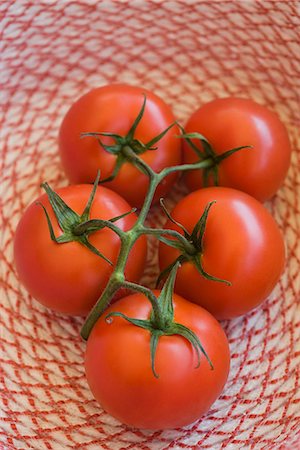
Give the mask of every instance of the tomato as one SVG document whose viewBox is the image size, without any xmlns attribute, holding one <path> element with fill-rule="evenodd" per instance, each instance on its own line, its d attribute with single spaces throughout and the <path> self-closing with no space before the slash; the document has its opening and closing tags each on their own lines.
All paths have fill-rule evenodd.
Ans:
<svg viewBox="0 0 300 450">
<path fill-rule="evenodd" d="M 191 193 L 178 202 L 171 214 L 176 221 L 183 225 L 190 234 L 209 201 L 215 201 L 209 212 L 203 237 L 202 251 L 197 253 L 195 257 L 200 261 L 205 272 L 220 279 L 228 281 L 231 285 L 221 282 L 207 279 L 199 273 L 192 258 L 185 260 L 178 271 L 175 287 L 175 292 L 204 307 L 219 319 L 229 319 L 246 313 L 254 308 L 267 298 L 275 286 L 283 270 L 285 261 L 285 249 L 283 237 L 274 219 L 265 207 L 257 200 L 245 193 L 230 188 L 216 187 L 208 187 Z M 159 260 L 161 269 L 165 268 L 180 255 L 177 249 L 160 242 L 159 253 Z M 176 229 L 182 234 L 182 230 L 168 219 L 165 228 Z"/>
<path fill-rule="evenodd" d="M 109 85 L 94 89 L 81 97 L 72 105 L 62 121 L 59 134 L 59 148 L 62 163 L 67 176 L 72 183 L 89 183 L 93 182 L 99 169 L 103 180 L 112 175 L 116 162 L 117 156 L 104 150 L 94 137 L 80 137 L 81 133 L 90 132 L 109 132 L 124 136 L 128 133 L 139 113 L 143 104 L 145 93 L 146 97 L 145 110 L 134 135 L 134 139 L 146 144 L 166 129 L 175 121 L 172 111 L 164 101 L 151 92 L 138 87 L 121 84 L 122 85 Z M 131 163 L 126 161 L 122 165 L 115 179 L 104 184 L 121 195 L 133 206 L 141 207 L 143 203 L 149 184 L 149 178 Z M 171 128 L 160 141 L 155 144 L 156 150 L 147 150 L 138 156 L 157 172 L 166 167 L 176 165 L 181 162 L 181 141 L 175 136 L 181 134 L 177 125 Z M 172 174 L 165 179 L 157 189 L 156 199 L 166 195 L 176 179 L 176 175 Z M 101 137 L 101 141 L 106 145 L 114 145 L 114 140 L 110 137 Z"/>
<path fill-rule="evenodd" d="M 186 125 L 185 131 L 188 133 L 195 132 L 201 133 L 210 143 L 216 155 L 240 146 L 252 146 L 252 149 L 243 149 L 233 154 L 218 164 L 219 185 L 238 189 L 248 193 L 263 202 L 272 197 L 283 183 L 290 164 L 291 152 L 291 147 L 286 129 L 276 114 L 265 107 L 249 99 L 235 98 L 220 98 L 212 101 L 202 106 L 191 116 Z M 185 175 L 186 184 L 190 190 L 196 190 L 203 186 L 203 171 L 193 170 Z M 183 146 L 183 158 L 185 163 L 190 163 L 200 159 L 190 147 L 186 141 Z M 202 150 L 200 140 L 191 140 Z M 209 175 L 208 185 L 213 185 L 213 177 Z"/>
<path fill-rule="evenodd" d="M 42 304 L 54 310 L 72 315 L 84 315 L 88 313 L 102 292 L 112 272 L 113 268 L 110 264 L 80 243 L 75 241 L 59 244 L 51 239 L 45 214 L 38 202 L 42 203 L 48 212 L 56 237 L 63 234 L 46 194 L 43 195 L 29 206 L 24 213 L 17 227 L 14 243 L 14 255 L 17 272 L 20 280 L 31 295 Z M 116 193 L 104 187 L 98 187 L 90 211 L 90 218 L 109 219 L 130 211 L 130 205 Z M 120 238 L 111 230 L 107 228 L 96 231 L 89 235 L 89 242 L 115 264 L 120 248 Z M 66 203 L 78 214 L 82 214 L 92 190 L 92 185 L 74 185 L 61 188 L 56 191 Z M 125 271 L 127 278 L 137 282 L 143 272 L 146 257 L 146 241 L 143 235 L 135 244 L 130 254 Z M 136 220 L 136 214 L 130 214 L 115 223 L 123 230 L 127 230 L 132 227 Z"/>
<path fill-rule="evenodd" d="M 155 363 L 158 379 L 154 375 L 151 367 L 150 350 L 150 332 L 128 322 L 121 317 L 111 317 L 108 321 L 105 316 L 101 316 L 92 330 L 87 343 L 85 358 L 85 368 L 88 383 L 95 398 L 108 413 L 129 426 L 146 429 L 163 429 L 179 427 L 190 424 L 200 418 L 220 395 L 228 377 L 230 362 L 229 346 L 225 333 L 215 318 L 204 309 L 175 294 L 173 298 L 175 321 L 188 327 L 198 336 L 213 365 L 213 371 L 205 356 L 201 354 L 199 367 L 195 351 L 189 341 L 178 335 L 168 336 L 164 335 L 159 338 L 155 359 Z M 151 304 L 143 294 L 136 293 L 123 298 L 108 308 L 107 313 L 114 311 L 139 319 L 148 319 L 151 312 Z"/>
</svg>

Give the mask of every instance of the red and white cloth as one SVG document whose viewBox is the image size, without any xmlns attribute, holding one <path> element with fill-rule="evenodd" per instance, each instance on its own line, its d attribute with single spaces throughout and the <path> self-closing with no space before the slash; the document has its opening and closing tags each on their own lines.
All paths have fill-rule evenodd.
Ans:
<svg viewBox="0 0 300 450">
<path fill-rule="evenodd" d="M 153 450 L 174 449 L 275 450 L 300 449 L 300 200 L 300 1 L 241 1 L 119 0 L 57 1 L 3 0 L 0 5 L 1 52 L 0 61 L 1 144 L 0 151 L 0 253 L 0 450 L 131 449 Z M 184 123 L 197 107 L 213 98 L 231 95 L 250 97 L 276 111 L 287 127 L 293 147 L 292 166 L 283 187 L 268 205 L 284 233 L 288 255 L 285 273 L 271 296 L 263 306 L 244 317 L 223 324 L 230 340 L 232 359 L 230 376 L 224 392 L 207 415 L 190 427 L 165 432 L 150 432 L 128 429 L 104 412 L 93 399 L 86 382 L 83 364 L 84 344 L 79 335 L 82 319 L 70 318 L 50 312 L 35 302 L 19 284 L 13 263 L 12 245 L 15 228 L 25 206 L 39 195 L 41 181 L 48 181 L 53 187 L 67 184 L 57 153 L 57 133 L 63 116 L 73 101 L 91 88 L 114 82 L 125 82 L 150 88 L 171 106 L 178 120 Z M 156 246 L 152 241 L 145 282 L 150 283 L 156 270 Z M 151 220 L 154 224 L 162 221 L 159 209 L 153 209 Z M 181 191 L 178 187 L 171 204 Z"/>
</svg>

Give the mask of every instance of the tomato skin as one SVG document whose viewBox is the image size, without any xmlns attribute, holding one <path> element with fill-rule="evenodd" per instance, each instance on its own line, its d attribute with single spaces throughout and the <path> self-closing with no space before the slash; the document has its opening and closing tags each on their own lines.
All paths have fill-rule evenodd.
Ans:
<svg viewBox="0 0 300 450">
<path fill-rule="evenodd" d="M 124 136 L 128 133 L 142 106 L 144 93 L 147 99 L 144 115 L 136 130 L 135 137 L 145 144 L 166 129 L 175 119 L 171 110 L 161 99 L 151 92 L 138 87 L 121 84 L 119 85 L 109 85 L 94 89 L 81 97 L 73 104 L 65 116 L 61 125 L 59 135 L 59 148 L 62 163 L 67 176 L 72 183 L 93 183 L 100 168 L 102 180 L 112 175 L 116 159 L 115 156 L 105 151 L 93 137 L 80 138 L 80 134 L 86 132 L 111 132 Z M 124 197 L 132 206 L 141 207 L 149 185 L 148 176 L 142 173 L 130 163 L 124 163 L 115 179 L 106 184 L 110 189 L 114 190 Z M 174 126 L 167 133 L 155 146 L 158 150 L 148 150 L 139 156 L 157 173 L 167 166 L 180 164 L 182 159 L 181 148 L 181 140 L 174 136 L 181 134 L 178 126 Z M 176 179 L 176 175 L 172 174 L 165 179 L 158 188 L 155 196 L 156 200 L 168 192 Z M 114 144 L 113 140 L 108 137 L 101 138 L 104 144 Z"/>
<path fill-rule="evenodd" d="M 78 242 L 70 242 L 62 244 L 57 244 L 51 240 L 45 214 L 42 207 L 36 203 L 40 202 L 46 207 L 52 223 L 56 238 L 62 233 L 47 196 L 43 194 L 39 199 L 31 204 L 25 211 L 17 227 L 14 242 L 14 256 L 17 272 L 21 282 L 32 296 L 42 304 L 56 311 L 72 315 L 86 315 L 99 297 L 107 282 L 112 271 L 112 266 Z M 90 218 L 109 219 L 129 211 L 131 208 L 126 201 L 114 192 L 104 187 L 98 186 L 90 213 Z M 120 239 L 113 231 L 106 228 L 90 234 L 89 240 L 95 247 L 113 262 L 116 262 L 120 247 Z M 82 214 L 92 189 L 92 185 L 74 185 L 62 188 L 56 191 L 69 206 L 79 214 Z M 125 273 L 128 278 L 137 282 L 142 274 L 146 258 L 146 241 L 143 235 L 136 243 L 131 252 L 128 260 Z M 121 229 L 126 230 L 132 227 L 136 219 L 136 214 L 131 214 L 115 222 Z"/>
<path fill-rule="evenodd" d="M 163 429 L 179 427 L 190 424 L 200 418 L 220 395 L 228 377 L 230 362 L 230 356 L 227 338 L 219 323 L 204 309 L 174 294 L 174 303 L 175 321 L 187 326 L 196 333 L 215 367 L 212 371 L 206 357 L 201 354 L 199 367 L 197 367 L 197 355 L 190 343 L 180 336 L 162 336 L 159 341 L 155 359 L 155 365 L 159 378 L 155 378 L 151 370 L 150 353 L 150 332 L 130 324 L 121 317 L 113 317 L 111 323 L 106 322 L 104 315 L 98 320 L 91 333 L 87 343 L 85 358 L 85 367 L 88 383 L 96 399 L 108 413 L 129 426 L 146 429 Z M 118 311 L 135 318 L 144 319 L 150 318 L 151 303 L 141 294 L 133 294 L 120 300 L 110 307 L 107 312 Z"/>
<path fill-rule="evenodd" d="M 216 154 L 220 154 L 226 151 L 240 146 L 251 145 L 253 149 L 244 149 L 239 151 L 222 161 L 219 165 L 219 185 L 238 189 L 248 193 L 263 202 L 271 198 L 282 185 L 290 164 L 291 154 L 291 147 L 286 129 L 276 114 L 265 107 L 249 99 L 235 98 L 220 98 L 212 101 L 204 105 L 194 112 L 188 121 L 185 129 L 186 133 L 197 132 L 203 134 L 213 147 Z M 186 185 L 192 191 L 203 187 L 202 171 L 190 171 L 185 176 Z M 183 148 L 183 158 L 185 163 L 190 163 L 197 160 L 196 154 L 185 141 Z M 211 176 L 208 184 L 214 184 Z M 194 140 L 200 149 L 201 145 Z"/>
<path fill-rule="evenodd" d="M 208 217 L 203 240 L 203 250 L 201 259 L 204 270 L 211 275 L 232 282 L 231 286 L 218 282 L 205 279 L 197 270 L 192 261 L 184 262 L 178 270 L 175 287 L 175 291 L 189 300 L 201 305 L 219 319 L 229 319 L 246 313 L 257 306 L 266 299 L 275 286 L 283 270 L 285 262 L 285 248 L 282 235 L 273 217 L 261 203 L 247 194 L 230 188 L 212 187 L 194 191 L 180 201 L 175 207 L 172 213 L 173 218 L 184 225 L 190 233 L 208 203 L 213 200 L 217 202 L 211 207 Z M 161 270 L 177 258 L 179 254 L 177 250 L 160 243 L 159 252 L 159 261 Z M 181 230 L 168 220 L 164 228 Z"/>
</svg>

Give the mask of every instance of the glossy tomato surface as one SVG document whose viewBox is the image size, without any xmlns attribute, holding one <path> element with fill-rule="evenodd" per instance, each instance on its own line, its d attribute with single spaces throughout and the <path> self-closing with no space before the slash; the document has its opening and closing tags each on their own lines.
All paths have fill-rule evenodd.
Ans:
<svg viewBox="0 0 300 450">
<path fill-rule="evenodd" d="M 47 210 L 57 238 L 62 233 L 47 196 L 44 194 L 26 209 L 17 227 L 14 243 L 14 255 L 16 267 L 20 280 L 31 295 L 42 304 L 54 310 L 72 315 L 84 315 L 88 313 L 100 295 L 106 284 L 112 271 L 112 266 L 78 242 L 70 242 L 59 244 L 51 240 L 45 214 L 42 208 L 37 202 L 41 202 Z M 97 189 L 90 213 L 90 218 L 109 219 L 130 211 L 130 207 L 126 201 L 113 191 L 101 186 Z M 106 228 L 90 234 L 89 241 L 112 262 L 116 262 L 120 247 L 120 239 L 113 231 Z M 83 213 L 92 189 L 92 185 L 74 185 L 62 188 L 56 191 L 69 206 L 79 214 Z M 138 281 L 143 272 L 146 255 L 146 241 L 144 236 L 137 241 L 130 254 L 126 267 L 126 276 L 133 281 Z M 136 219 L 136 214 L 131 214 L 115 222 L 121 229 L 126 230 L 132 227 Z"/>
<path fill-rule="evenodd" d="M 59 146 L 62 163 L 68 177 L 72 183 L 93 183 L 100 168 L 102 180 L 112 175 L 116 160 L 116 156 L 107 152 L 102 148 L 94 137 L 79 138 L 82 132 L 109 132 L 118 134 L 124 137 L 129 131 L 140 111 L 146 94 L 146 105 L 144 114 L 136 130 L 134 138 L 146 144 L 162 132 L 175 121 L 172 111 L 164 101 L 151 92 L 141 88 L 122 84 L 105 86 L 94 89 L 81 97 L 72 105 L 64 118 L 60 128 L 59 137 Z M 146 174 L 142 173 L 129 162 L 125 162 L 114 180 L 107 183 L 107 186 L 120 194 L 133 206 L 140 207 L 146 194 L 149 180 Z M 178 126 L 173 126 L 161 140 L 155 144 L 156 150 L 148 150 L 139 156 L 157 173 L 167 166 L 176 165 L 181 162 L 181 140 L 174 136 L 180 134 Z M 174 182 L 176 175 L 172 174 L 162 182 L 158 189 L 156 198 L 163 196 L 168 192 Z M 102 137 L 103 144 L 110 145 L 115 142 L 109 137 Z"/>
<path fill-rule="evenodd" d="M 212 206 L 209 212 L 203 239 L 203 250 L 197 257 L 201 260 L 203 269 L 209 274 L 230 282 L 231 286 L 220 282 L 206 279 L 197 271 L 196 267 L 192 261 L 184 262 L 178 271 L 175 288 L 177 293 L 192 301 L 201 305 L 219 319 L 228 319 L 244 314 L 256 307 L 267 298 L 275 286 L 283 270 L 285 262 L 285 247 L 282 235 L 273 217 L 261 203 L 247 194 L 230 188 L 212 187 L 194 191 L 180 201 L 175 207 L 172 213 L 173 218 L 185 226 L 190 233 L 209 202 L 216 201 Z M 160 267 L 163 269 L 176 259 L 179 254 L 177 250 L 160 243 L 159 252 Z M 176 229 L 182 233 L 176 225 L 168 221 L 164 228 Z"/>
<path fill-rule="evenodd" d="M 219 185 L 235 188 L 248 193 L 261 201 L 271 198 L 282 185 L 290 164 L 291 152 L 291 147 L 286 128 L 274 112 L 250 99 L 234 98 L 222 98 L 211 101 L 199 108 L 189 119 L 184 130 L 188 133 L 195 132 L 203 134 L 210 143 L 217 155 L 237 147 L 251 145 L 253 149 L 243 149 L 223 160 L 219 165 Z M 196 190 L 203 186 L 203 171 L 191 171 L 186 174 L 185 179 L 190 190 Z M 197 160 L 196 154 L 185 141 L 183 148 L 183 157 L 186 164 Z M 198 147 L 202 148 L 198 141 L 194 140 Z M 213 184 L 212 176 L 208 184 Z"/>
<path fill-rule="evenodd" d="M 162 429 L 178 427 L 190 424 L 200 418 L 221 394 L 229 373 L 230 359 L 228 342 L 225 334 L 219 323 L 204 309 L 174 294 L 173 300 L 174 304 L 175 321 L 188 327 L 197 335 L 210 358 L 214 368 L 212 370 L 205 356 L 201 354 L 199 368 L 196 352 L 188 341 L 179 335 L 163 336 L 159 339 L 155 360 L 157 379 L 152 372 L 150 354 L 150 332 L 129 323 L 121 317 L 112 317 L 107 321 L 103 315 L 93 328 L 87 343 L 85 358 L 86 375 L 90 388 L 96 399 L 107 412 L 122 422 L 133 427 L 148 429 Z M 150 303 L 143 294 L 134 294 L 123 298 L 111 306 L 106 312 L 117 311 L 131 317 L 148 320 L 151 310 Z"/>
</svg>

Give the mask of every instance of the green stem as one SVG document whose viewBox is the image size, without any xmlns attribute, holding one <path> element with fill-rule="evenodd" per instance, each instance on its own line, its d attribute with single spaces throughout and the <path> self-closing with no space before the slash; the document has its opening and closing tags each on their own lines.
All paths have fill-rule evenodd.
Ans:
<svg viewBox="0 0 300 450">
<path fill-rule="evenodd" d="M 102 314 L 111 300 L 114 295 L 121 286 L 121 282 L 115 279 L 119 277 L 114 273 L 111 277 L 102 294 L 90 312 L 81 330 L 81 335 L 84 340 L 87 340 L 93 327 L 98 319 Z"/>
<path fill-rule="evenodd" d="M 127 259 L 131 249 L 136 239 L 133 232 L 134 226 L 131 230 L 123 234 L 121 243 L 121 247 L 117 262 L 114 268 L 114 271 L 110 278 L 108 283 L 102 293 L 102 294 L 90 312 L 81 330 L 81 335 L 84 340 L 87 340 L 93 327 L 106 308 L 109 304 L 112 298 L 119 288 L 123 286 L 125 281 L 125 275 L 124 275 Z"/>
<path fill-rule="evenodd" d="M 188 253 L 194 253 L 194 246 L 180 233 L 175 230 L 158 228 L 157 228 L 144 227 L 139 230 L 140 235 L 145 234 L 155 236 L 159 238 L 160 236 L 165 235 L 169 236 L 175 239 L 180 242 L 181 242 L 182 246 L 186 249 Z"/>
<path fill-rule="evenodd" d="M 126 156 L 126 158 L 130 160 L 142 173 L 146 174 L 149 178 L 149 185 L 147 193 L 138 218 L 137 224 L 141 226 L 144 222 L 151 206 L 156 189 L 161 180 L 158 174 L 154 172 L 150 166 L 146 163 L 128 146 L 123 148 L 123 152 Z"/>
<path fill-rule="evenodd" d="M 181 171 L 179 172 L 191 170 L 196 170 L 208 168 L 213 166 L 215 164 L 214 163 L 213 159 L 209 158 L 207 158 L 196 163 L 184 164 L 176 166 L 167 167 L 160 172 L 159 175 L 160 181 L 171 173 Z"/>
<path fill-rule="evenodd" d="M 154 174 L 151 178 L 149 184 L 147 195 L 145 199 L 144 203 L 141 209 L 137 222 L 138 228 L 137 226 L 138 231 L 143 225 L 146 219 L 152 203 L 157 187 L 160 182 L 160 181 L 157 174 Z"/>
<path fill-rule="evenodd" d="M 112 230 L 119 236 L 121 240 L 125 238 L 126 232 L 122 230 L 110 220 L 92 219 L 91 219 L 87 221 L 79 224 L 75 227 L 74 226 L 73 231 L 74 235 L 79 236 L 83 234 L 88 232 L 89 233 L 101 229 L 100 227 L 106 228 L 110 228 Z"/>
<path fill-rule="evenodd" d="M 130 146 L 127 145 L 122 148 L 122 152 L 125 157 L 126 157 L 126 160 L 132 162 L 139 170 L 147 175 L 151 179 L 155 174 L 155 173 L 149 165 L 142 160 L 137 154 Z"/>
<path fill-rule="evenodd" d="M 121 241 L 121 249 L 112 275 L 108 283 L 101 296 L 87 318 L 82 328 L 81 333 L 82 338 L 87 340 L 92 329 L 96 322 L 103 312 L 118 289 L 122 286 L 134 288 L 138 286 L 125 280 L 125 275 L 124 275 L 126 263 L 130 252 L 135 242 L 145 231 L 149 234 L 158 234 L 150 229 L 143 226 L 146 219 L 152 203 L 157 187 L 163 179 L 172 173 L 194 169 L 199 169 L 210 166 L 213 162 L 209 159 L 195 163 L 168 167 L 164 169 L 159 173 L 154 172 L 129 146 L 125 146 L 123 150 L 126 154 L 126 156 L 140 171 L 149 177 L 149 188 L 139 215 L 137 220 L 131 229 L 125 232 L 120 233 L 115 225 L 108 221 L 107 226 L 119 234 Z M 151 295 L 149 290 L 145 290 L 144 292 L 152 303 L 154 313 L 158 324 L 162 321 L 162 316 L 157 303 Z M 163 233 L 178 238 L 182 241 L 184 245 L 188 245 L 187 240 L 183 241 L 184 237 L 181 234 L 171 230 L 163 230 Z"/>
<path fill-rule="evenodd" d="M 158 329 L 163 329 L 164 325 L 164 320 L 163 313 L 159 304 L 156 297 L 152 291 L 152 290 L 144 286 L 134 283 L 127 281 L 122 282 L 122 287 L 129 289 L 133 291 L 142 293 L 144 295 L 148 298 L 151 303 L 152 307 L 152 312 L 154 317 L 154 321 Z"/>
</svg>

